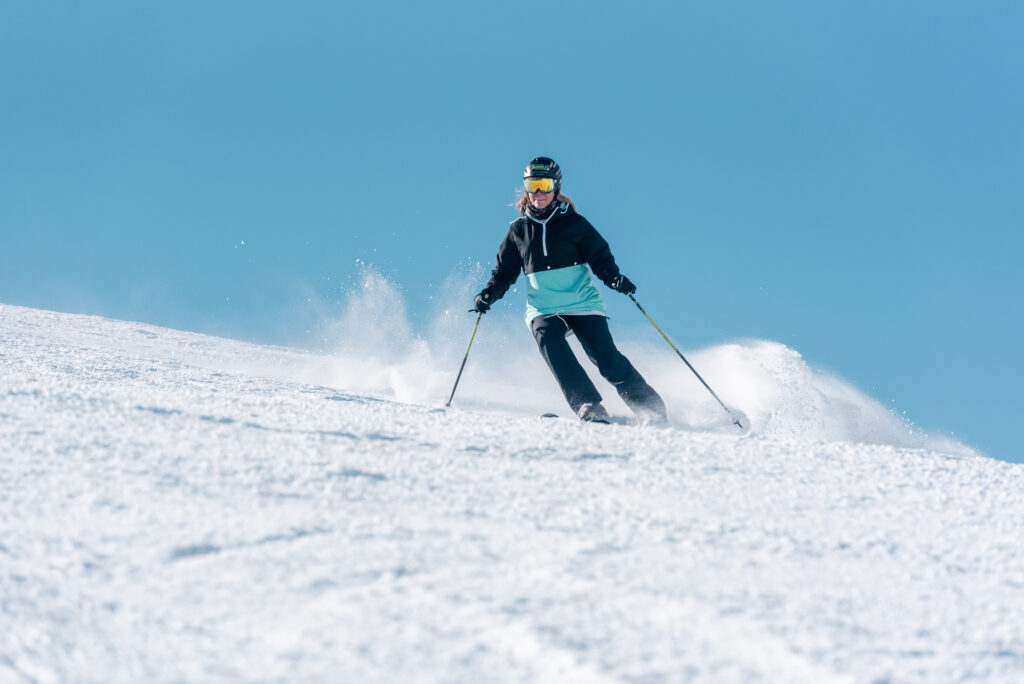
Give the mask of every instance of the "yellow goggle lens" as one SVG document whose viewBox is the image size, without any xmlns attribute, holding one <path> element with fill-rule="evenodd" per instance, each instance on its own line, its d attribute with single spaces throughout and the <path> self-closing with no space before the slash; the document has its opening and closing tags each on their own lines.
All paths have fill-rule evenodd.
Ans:
<svg viewBox="0 0 1024 684">
<path fill-rule="evenodd" d="M 551 178 L 528 178 L 524 180 L 524 185 L 527 193 L 537 193 L 535 192 L 548 193 L 553 192 L 555 187 L 555 181 Z"/>
</svg>

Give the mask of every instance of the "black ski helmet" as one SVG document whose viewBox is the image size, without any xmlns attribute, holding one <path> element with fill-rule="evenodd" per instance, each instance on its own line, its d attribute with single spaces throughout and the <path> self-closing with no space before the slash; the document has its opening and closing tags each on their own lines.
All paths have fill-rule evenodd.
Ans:
<svg viewBox="0 0 1024 684">
<path fill-rule="evenodd" d="M 562 177 L 561 169 L 553 159 L 546 157 L 538 157 L 531 160 L 527 165 L 524 172 L 523 179 L 534 178 L 552 178 L 555 182 L 555 197 L 560 192 L 560 188 Z"/>
</svg>

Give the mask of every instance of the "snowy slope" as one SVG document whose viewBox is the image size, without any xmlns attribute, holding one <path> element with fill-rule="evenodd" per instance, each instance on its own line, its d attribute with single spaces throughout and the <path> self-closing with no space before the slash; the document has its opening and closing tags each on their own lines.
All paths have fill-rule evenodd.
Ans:
<svg viewBox="0 0 1024 684">
<path fill-rule="evenodd" d="M 458 345 L 433 354 L 415 339 L 402 359 L 357 352 L 358 344 L 323 355 L 235 342 L 137 324 L 0 305 L 0 682 L 216 681 L 871 682 L 1024 681 L 1024 467 L 984 458 L 961 445 L 928 439 L 839 381 L 802 366 L 795 351 L 758 341 L 698 352 L 699 366 L 755 425 L 750 435 L 736 435 L 697 391 L 665 390 L 676 423 L 669 427 L 593 426 L 531 417 L 538 407 L 560 408 L 553 393 L 514 398 L 533 377 L 502 378 L 498 365 L 470 364 L 454 410 L 439 410 L 457 367 Z M 504 343 L 482 340 L 481 357 Z"/>
</svg>

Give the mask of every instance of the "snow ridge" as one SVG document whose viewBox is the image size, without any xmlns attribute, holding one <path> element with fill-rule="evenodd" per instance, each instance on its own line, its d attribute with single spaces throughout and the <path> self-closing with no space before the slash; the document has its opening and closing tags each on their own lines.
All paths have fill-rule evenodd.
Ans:
<svg viewBox="0 0 1024 684">
<path fill-rule="evenodd" d="M 259 346 L 139 324 L 0 306 L 0 681 L 626 681 L 669 682 L 1020 681 L 1024 674 L 1023 466 L 990 460 L 961 445 L 930 442 L 846 385 L 806 368 L 796 352 L 766 341 L 728 345 L 693 355 L 756 427 L 744 436 L 710 412 L 698 392 L 666 396 L 678 421 L 669 427 L 596 425 L 534 419 L 535 406 L 512 397 L 531 377 L 502 378 L 494 366 L 477 365 L 456 410 L 438 408 L 451 384 L 446 347 L 409 336 L 400 357 L 383 341 L 356 366 L 358 339 L 330 355 Z M 782 384 L 798 402 L 790 407 L 773 391 Z M 491 354 L 501 351 L 500 335 L 484 342 Z M 753 390 L 727 371 L 739 367 Z"/>
</svg>

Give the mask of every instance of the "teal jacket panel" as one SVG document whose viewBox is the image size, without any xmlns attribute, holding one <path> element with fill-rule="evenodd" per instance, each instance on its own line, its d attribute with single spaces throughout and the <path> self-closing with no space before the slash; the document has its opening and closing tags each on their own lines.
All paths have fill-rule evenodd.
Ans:
<svg viewBox="0 0 1024 684">
<path fill-rule="evenodd" d="M 605 305 L 597 289 L 594 285 L 586 265 L 582 264 L 563 268 L 541 271 L 527 274 L 527 309 L 525 318 L 528 323 L 539 316 L 552 314 L 595 313 L 605 314 Z"/>
</svg>

